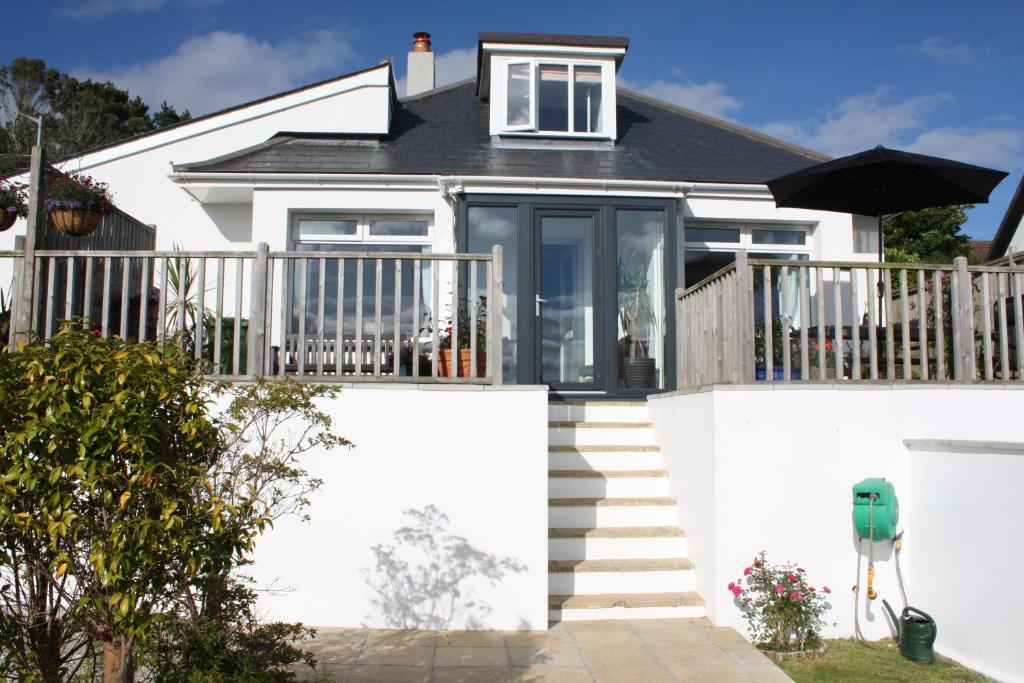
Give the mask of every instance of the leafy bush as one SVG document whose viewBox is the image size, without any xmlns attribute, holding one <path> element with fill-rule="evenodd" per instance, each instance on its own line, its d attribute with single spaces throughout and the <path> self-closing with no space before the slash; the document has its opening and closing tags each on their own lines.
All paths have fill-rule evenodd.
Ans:
<svg viewBox="0 0 1024 683">
<path fill-rule="evenodd" d="M 831 592 L 826 585 L 819 591 L 807 582 L 805 570 L 791 563 L 771 565 L 766 562 L 766 551 L 761 551 L 743 572 L 743 577 L 728 584 L 728 589 L 743 612 L 748 623 L 755 643 L 763 649 L 784 652 L 800 651 L 818 648 L 821 643 L 819 632 L 822 625 L 822 616 L 830 607 L 825 596 Z"/>
<path fill-rule="evenodd" d="M 141 646 L 140 669 L 146 671 L 146 678 L 157 683 L 283 683 L 295 680 L 296 674 L 291 666 L 304 663 L 311 668 L 316 664 L 314 658 L 299 646 L 302 639 L 312 636 L 314 632 L 300 624 L 274 623 L 260 623 L 255 614 L 255 592 L 240 581 L 232 580 L 216 609 L 194 617 L 181 614 L 170 615 L 156 627 Z"/>
</svg>

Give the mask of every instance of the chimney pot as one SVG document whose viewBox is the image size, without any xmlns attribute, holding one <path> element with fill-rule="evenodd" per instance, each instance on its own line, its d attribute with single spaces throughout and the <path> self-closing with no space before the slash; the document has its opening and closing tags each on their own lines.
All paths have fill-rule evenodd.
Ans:
<svg viewBox="0 0 1024 683">
<path fill-rule="evenodd" d="M 418 32 L 414 34 L 413 52 L 431 52 L 431 35 L 427 32 Z"/>
</svg>

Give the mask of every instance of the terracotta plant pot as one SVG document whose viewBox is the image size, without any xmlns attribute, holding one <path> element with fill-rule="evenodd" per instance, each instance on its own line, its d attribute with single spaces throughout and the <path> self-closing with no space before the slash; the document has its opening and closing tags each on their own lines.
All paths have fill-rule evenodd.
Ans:
<svg viewBox="0 0 1024 683">
<path fill-rule="evenodd" d="M 477 350 L 477 373 L 472 373 L 472 354 L 470 349 L 458 349 L 458 377 L 483 377 L 486 373 L 486 352 Z M 452 349 L 441 349 L 438 364 L 438 377 L 454 377 L 453 371 Z"/>
<path fill-rule="evenodd" d="M 51 219 L 55 227 L 63 233 L 74 236 L 85 236 L 95 231 L 99 226 L 102 218 L 99 213 L 82 209 L 55 209 L 50 212 Z"/>
<path fill-rule="evenodd" d="M 17 218 L 17 214 L 8 212 L 4 209 L 0 209 L 0 232 L 8 230 L 15 222 Z"/>
</svg>

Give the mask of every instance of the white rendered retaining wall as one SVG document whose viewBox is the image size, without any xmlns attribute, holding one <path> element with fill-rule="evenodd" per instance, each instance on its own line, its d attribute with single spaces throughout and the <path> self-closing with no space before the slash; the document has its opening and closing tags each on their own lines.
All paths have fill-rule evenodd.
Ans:
<svg viewBox="0 0 1024 683">
<path fill-rule="evenodd" d="M 470 562 L 455 605 L 451 628 L 540 629 L 547 628 L 547 393 L 545 387 L 436 387 L 425 385 L 347 385 L 336 400 L 325 407 L 335 420 L 337 432 L 355 442 L 355 449 L 307 455 L 308 470 L 325 481 L 321 490 L 313 495 L 309 523 L 287 518 L 257 541 L 254 566 L 249 568 L 259 587 L 273 585 L 278 592 L 262 594 L 261 603 L 269 618 L 322 626 L 397 626 L 394 617 L 401 605 L 409 607 L 404 626 L 424 626 L 431 609 L 409 597 L 437 594 L 440 615 L 445 616 L 451 592 L 437 579 L 411 589 L 385 584 L 375 571 L 374 545 L 391 545 L 412 570 L 423 569 L 425 560 L 415 543 L 397 543 L 392 533 L 415 522 L 402 512 L 433 507 L 449 517 L 447 533 L 463 537 L 488 560 L 510 559 L 520 566 L 504 568 L 496 584 L 479 576 L 480 563 Z M 442 570 L 458 571 L 460 556 L 444 551 Z M 374 606 L 374 586 L 382 587 L 391 611 Z M 435 529 L 430 536 L 443 545 L 443 532 Z"/>
<path fill-rule="evenodd" d="M 894 483 L 901 508 L 900 527 L 906 531 L 901 559 L 910 604 L 927 611 L 938 622 L 937 650 L 999 680 L 1024 680 L 1022 601 L 1016 578 L 1022 562 L 1020 490 L 1024 489 L 1024 455 L 984 443 L 953 448 L 918 443 L 920 439 L 962 442 L 1024 442 L 1024 390 L 1013 388 L 969 386 L 918 387 L 880 385 L 722 386 L 693 393 L 651 397 L 649 411 L 679 505 L 680 524 L 687 533 L 689 554 L 696 567 L 697 589 L 707 602 L 708 617 L 716 624 L 745 629 L 745 622 L 726 589 L 762 548 L 774 562 L 793 560 L 806 569 L 812 584 L 833 589 L 826 636 L 853 635 L 853 587 L 856 580 L 857 544 L 852 524 L 852 485 L 867 477 L 884 477 Z M 865 609 L 866 546 L 862 570 L 861 630 L 873 640 L 891 635 L 882 612 L 881 597 L 901 608 L 890 543 L 878 543 L 875 548 L 877 601 Z"/>
</svg>

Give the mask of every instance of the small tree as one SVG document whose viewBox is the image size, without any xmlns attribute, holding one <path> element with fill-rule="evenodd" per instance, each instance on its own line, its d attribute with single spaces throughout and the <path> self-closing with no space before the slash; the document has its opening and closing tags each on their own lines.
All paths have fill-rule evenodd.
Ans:
<svg viewBox="0 0 1024 683">
<path fill-rule="evenodd" d="M 193 494 L 204 486 L 222 448 L 221 432 L 206 414 L 202 379 L 190 370 L 189 359 L 172 344 L 164 348 L 96 337 L 67 325 L 46 344 L 23 344 L 17 353 L 0 353 L 0 406 L 3 431 L 0 441 L 0 542 L 6 550 L 3 569 L 4 642 L 0 643 L 19 678 L 62 681 L 72 663 L 56 648 L 75 632 L 102 645 L 105 681 L 130 681 L 134 643 L 152 627 L 166 601 L 169 587 L 182 585 L 201 573 L 224 570 L 235 550 L 215 543 L 208 530 L 224 527 L 233 511 Z M 65 636 L 48 640 L 49 650 L 39 648 L 51 620 Z M 84 652 L 90 645 L 72 641 Z"/>
<path fill-rule="evenodd" d="M 884 224 L 884 234 L 887 260 L 903 262 L 951 263 L 956 256 L 969 256 L 969 236 L 960 231 L 967 218 L 966 210 L 974 207 L 953 205 L 900 213 L 886 220 Z"/>
</svg>

